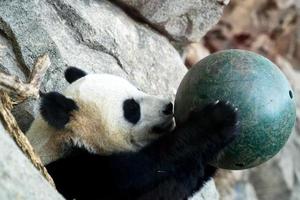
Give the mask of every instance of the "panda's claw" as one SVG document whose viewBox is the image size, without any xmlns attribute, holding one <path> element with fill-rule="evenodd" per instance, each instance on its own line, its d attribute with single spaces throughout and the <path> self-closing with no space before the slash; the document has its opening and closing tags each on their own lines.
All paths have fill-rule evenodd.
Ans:
<svg viewBox="0 0 300 200">
<path fill-rule="evenodd" d="M 220 101 L 221 100 L 216 100 L 214 103 L 214 105 L 218 104 Z"/>
</svg>

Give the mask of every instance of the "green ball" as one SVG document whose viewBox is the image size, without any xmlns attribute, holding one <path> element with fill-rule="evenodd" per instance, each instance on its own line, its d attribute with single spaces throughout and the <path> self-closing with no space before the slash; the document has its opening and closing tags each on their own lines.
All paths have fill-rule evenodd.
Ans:
<svg viewBox="0 0 300 200">
<path fill-rule="evenodd" d="M 175 117 L 177 125 L 183 123 L 187 118 L 190 110 L 197 106 L 204 106 L 209 103 L 219 100 L 228 101 L 233 104 L 239 109 L 240 125 L 240 134 L 229 146 L 225 148 L 219 159 L 210 164 L 220 168 L 236 170 L 254 167 L 268 160 L 278 153 L 286 142 L 292 131 L 296 118 L 296 111 L 294 94 L 289 83 L 286 78 L 276 65 L 264 57 L 252 52 L 241 50 L 226 50 L 211 55 L 205 58 L 192 67 L 185 76 L 182 81 L 177 92 L 175 102 Z"/>
</svg>

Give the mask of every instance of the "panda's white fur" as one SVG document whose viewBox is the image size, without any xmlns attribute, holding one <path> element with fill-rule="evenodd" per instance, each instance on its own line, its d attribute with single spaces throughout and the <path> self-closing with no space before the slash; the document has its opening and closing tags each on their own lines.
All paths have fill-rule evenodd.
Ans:
<svg viewBox="0 0 300 200">
<path fill-rule="evenodd" d="M 47 164 L 58 159 L 63 156 L 68 149 L 66 144 L 70 142 L 79 146 L 83 146 L 90 151 L 101 154 L 108 154 L 120 151 L 136 151 L 158 137 L 159 135 L 151 132 L 154 126 L 173 123 L 172 115 L 164 115 L 163 110 L 169 102 L 168 100 L 147 94 L 139 90 L 126 80 L 117 76 L 106 74 L 89 74 L 70 84 L 65 90 L 63 94 L 67 97 L 75 101 L 79 109 L 72 112 L 70 120 L 63 129 L 57 129 L 49 125 L 39 113 L 27 133 L 27 136 L 34 148 L 41 157 L 44 164 Z M 124 100 L 132 98 L 139 103 L 141 111 L 141 118 L 137 124 L 132 124 L 124 119 L 122 108 Z"/>
</svg>

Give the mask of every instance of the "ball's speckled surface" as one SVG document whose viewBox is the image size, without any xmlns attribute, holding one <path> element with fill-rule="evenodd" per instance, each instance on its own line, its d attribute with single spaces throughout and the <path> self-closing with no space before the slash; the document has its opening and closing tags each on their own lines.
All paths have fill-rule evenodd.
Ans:
<svg viewBox="0 0 300 200">
<path fill-rule="evenodd" d="M 266 161 L 274 156 L 283 147 L 292 131 L 296 117 L 296 110 L 294 98 L 294 94 L 286 78 L 276 65 L 264 57 L 248 51 L 238 50 L 226 50 L 211 55 L 205 58 L 191 68 L 185 76 L 180 85 L 176 95 L 175 106 L 175 120 L 179 124 L 186 120 L 188 114 L 191 108 L 198 106 L 203 106 L 211 102 L 218 100 L 230 101 L 233 104 L 238 107 L 240 119 L 240 135 L 229 147 L 224 150 L 224 154 L 219 161 L 212 164 L 218 167 L 226 169 L 244 169 L 256 166 Z"/>
</svg>

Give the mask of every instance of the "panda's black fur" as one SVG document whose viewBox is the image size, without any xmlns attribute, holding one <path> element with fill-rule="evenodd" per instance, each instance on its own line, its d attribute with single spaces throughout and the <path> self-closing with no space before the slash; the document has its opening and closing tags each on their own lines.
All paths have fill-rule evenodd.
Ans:
<svg viewBox="0 0 300 200">
<path fill-rule="evenodd" d="M 186 199 L 192 196 L 194 192 L 198 191 L 215 173 L 217 169 L 207 164 L 218 156 L 221 150 L 225 147 L 236 137 L 238 133 L 237 129 L 238 119 L 236 109 L 227 102 L 218 101 L 210 104 L 201 109 L 199 108 L 192 110 L 186 123 L 176 127 L 173 131 L 164 134 L 158 139 L 148 145 L 137 152 L 131 152 L 117 153 L 106 156 L 93 154 L 82 148 L 74 147 L 73 152 L 67 156 L 49 164 L 46 167 L 53 179 L 59 192 L 68 199 L 90 199 L 109 200 L 126 199 L 130 200 L 141 199 L 177 200 Z M 58 95 L 50 93 L 44 95 L 41 106 L 42 114 L 45 120 L 55 125 L 60 126 L 67 123 L 70 109 L 77 109 L 75 102 L 70 103 L 71 99 L 64 99 Z M 65 78 L 71 82 L 85 75 L 85 73 L 73 69 L 66 72 Z M 54 112 L 60 114 L 61 118 L 56 118 L 50 115 Z M 136 121 L 137 116 L 133 117 L 128 116 L 132 121 Z"/>
<path fill-rule="evenodd" d="M 133 124 L 135 124 L 139 121 L 141 116 L 140 109 L 140 105 L 133 99 L 128 99 L 123 102 L 123 108 L 124 118 L 128 121 Z"/>
<path fill-rule="evenodd" d="M 78 108 L 75 102 L 71 99 L 67 98 L 63 95 L 57 92 L 50 92 L 46 94 L 43 94 L 42 100 L 41 101 L 40 112 L 43 117 L 48 123 L 50 125 L 55 128 L 60 129 L 62 128 L 69 122 L 70 116 L 71 111 L 75 110 L 79 109 Z"/>
</svg>

